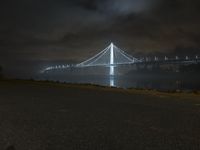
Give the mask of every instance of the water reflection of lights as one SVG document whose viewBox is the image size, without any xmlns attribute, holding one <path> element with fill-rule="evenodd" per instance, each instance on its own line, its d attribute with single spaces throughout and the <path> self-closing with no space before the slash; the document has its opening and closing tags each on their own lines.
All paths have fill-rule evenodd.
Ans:
<svg viewBox="0 0 200 150">
<path fill-rule="evenodd" d="M 110 86 L 112 87 L 116 86 L 115 85 L 114 77 L 112 76 L 110 76 Z"/>
<path fill-rule="evenodd" d="M 114 66 L 110 66 L 110 76 L 113 76 L 114 74 Z"/>
</svg>

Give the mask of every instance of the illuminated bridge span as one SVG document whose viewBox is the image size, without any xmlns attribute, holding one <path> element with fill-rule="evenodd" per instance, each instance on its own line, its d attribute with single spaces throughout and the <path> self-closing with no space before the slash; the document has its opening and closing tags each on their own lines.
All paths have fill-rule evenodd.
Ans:
<svg viewBox="0 0 200 150">
<path fill-rule="evenodd" d="M 139 62 L 143 62 L 142 61 L 138 59 L 133 57 L 122 50 L 116 46 L 112 43 L 111 44 L 99 53 L 87 60 L 81 63 L 76 65 L 76 67 L 82 67 L 99 66 L 114 66 L 124 64 L 131 64 Z"/>
<path fill-rule="evenodd" d="M 194 58 L 190 58 L 187 56 L 184 58 L 179 58 L 178 56 L 172 57 L 174 58 L 169 58 L 166 56 L 163 58 L 159 58 L 155 56 L 154 58 L 147 57 L 139 59 L 132 56 L 128 54 L 116 46 L 112 43 L 110 45 L 100 52 L 94 56 L 88 59 L 87 60 L 75 65 L 63 65 L 50 66 L 41 71 L 44 72 L 52 70 L 67 69 L 72 67 L 79 68 L 90 67 L 101 66 L 110 67 L 110 75 L 114 75 L 114 67 L 116 67 L 119 65 L 151 65 L 156 63 L 157 64 L 189 64 L 200 63 L 200 56 L 199 58 L 197 54 Z"/>
<path fill-rule="evenodd" d="M 118 65 L 122 65 L 139 63 L 143 61 L 136 58 L 135 58 L 125 52 L 116 46 L 112 43 L 110 45 L 103 50 L 99 52 L 99 53 L 83 62 L 80 63 L 75 65 L 61 65 L 51 66 L 46 68 L 41 72 L 51 71 L 49 70 L 66 69 L 72 67 L 82 68 L 85 67 L 101 66 L 110 67 L 110 74 L 114 74 L 114 67 Z"/>
</svg>

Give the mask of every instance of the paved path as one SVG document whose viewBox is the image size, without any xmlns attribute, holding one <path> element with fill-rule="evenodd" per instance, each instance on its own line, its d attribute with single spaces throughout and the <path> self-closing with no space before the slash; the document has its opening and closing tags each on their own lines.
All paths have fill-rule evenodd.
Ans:
<svg viewBox="0 0 200 150">
<path fill-rule="evenodd" d="M 148 92 L 151 94 L 145 94 L 145 91 L 127 91 L 104 88 L 85 87 L 56 85 L 49 84 L 23 83 L 18 82 L 14 83 L 0 81 L 0 150 L 3 150 L 10 146 L 17 150 L 200 150 L 200 97 L 187 94 L 171 96 L 167 94 L 161 94 L 154 92 Z"/>
</svg>

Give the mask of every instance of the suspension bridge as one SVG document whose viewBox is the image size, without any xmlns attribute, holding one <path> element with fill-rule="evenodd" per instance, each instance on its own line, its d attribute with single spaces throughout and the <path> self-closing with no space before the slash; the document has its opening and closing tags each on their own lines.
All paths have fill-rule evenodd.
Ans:
<svg viewBox="0 0 200 150">
<path fill-rule="evenodd" d="M 72 65 L 63 65 L 50 66 L 42 70 L 42 72 L 44 72 L 52 70 L 65 69 L 73 67 L 78 68 L 90 67 L 101 66 L 106 67 L 110 67 L 110 75 L 114 75 L 114 68 L 120 65 L 138 65 L 158 64 L 189 64 L 200 63 L 200 59 L 197 54 L 194 58 L 190 58 L 187 56 L 183 57 L 185 58 L 180 58 L 177 56 L 173 57 L 175 58 L 170 58 L 166 56 L 164 58 L 160 58 L 155 56 L 154 58 L 147 57 L 143 58 L 136 58 L 128 54 L 124 51 L 112 43 L 111 44 L 94 56 L 78 64 Z"/>
<path fill-rule="evenodd" d="M 99 53 L 87 60 L 81 63 L 76 65 L 78 67 L 83 67 L 100 66 L 115 66 L 123 64 L 131 64 L 139 62 L 143 62 L 142 61 L 134 57 L 133 57 L 122 50 L 116 46 L 112 43 L 110 45 Z"/>
</svg>

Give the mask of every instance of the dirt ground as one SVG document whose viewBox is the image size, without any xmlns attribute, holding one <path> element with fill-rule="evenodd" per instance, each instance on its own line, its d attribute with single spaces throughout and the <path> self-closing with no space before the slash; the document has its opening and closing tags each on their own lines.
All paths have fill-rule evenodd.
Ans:
<svg viewBox="0 0 200 150">
<path fill-rule="evenodd" d="M 86 85 L 69 85 L 24 81 L 0 81 L 0 150 L 79 150 L 200 150 L 200 95 L 196 94 L 178 93 L 173 94 L 161 93 L 155 91 L 114 89 L 112 88 L 98 87 Z"/>
</svg>

